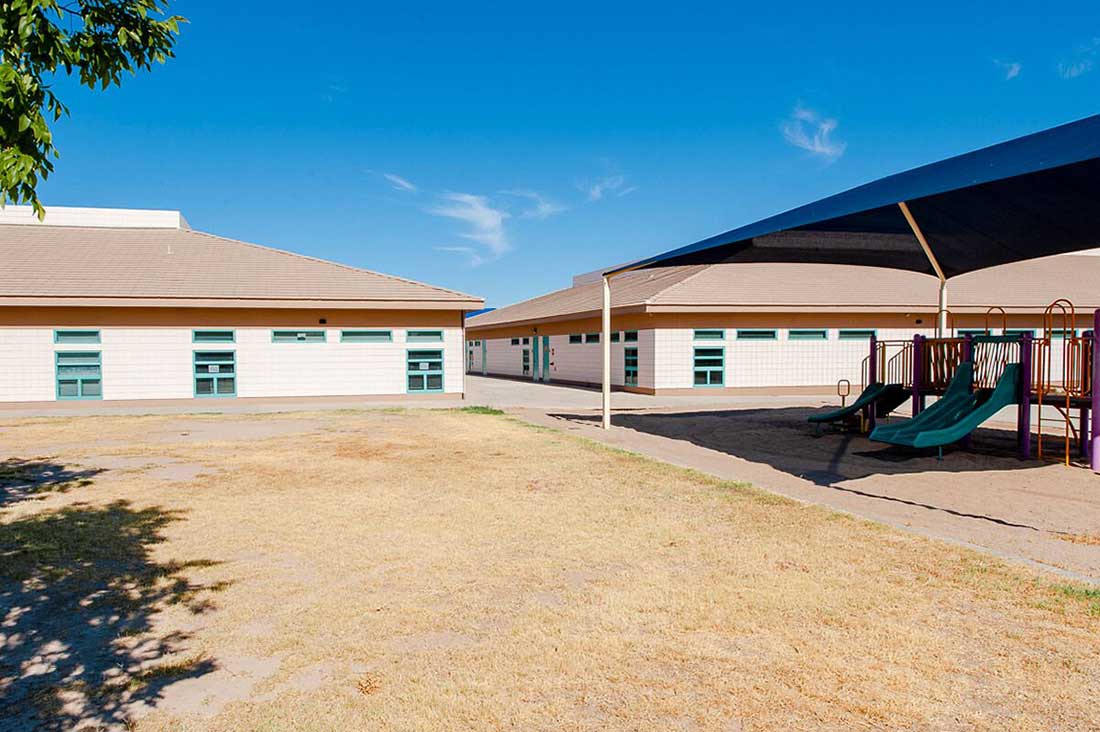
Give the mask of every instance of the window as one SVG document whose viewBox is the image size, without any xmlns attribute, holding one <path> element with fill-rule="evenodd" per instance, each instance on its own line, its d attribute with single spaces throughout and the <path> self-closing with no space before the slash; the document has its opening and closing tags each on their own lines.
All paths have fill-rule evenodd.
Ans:
<svg viewBox="0 0 1100 732">
<path fill-rule="evenodd" d="M 624 384 L 628 386 L 637 386 L 638 382 L 638 349 L 628 347 L 624 349 Z"/>
<path fill-rule="evenodd" d="M 773 329 L 738 329 L 736 335 L 738 340 L 777 340 L 777 331 Z"/>
<path fill-rule="evenodd" d="M 791 329 L 788 333 L 789 340 L 827 340 L 828 336 L 826 329 Z"/>
<path fill-rule="evenodd" d="M 515 346 L 520 344 L 520 339 L 518 338 L 513 338 L 509 341 L 511 345 Z"/>
<path fill-rule="evenodd" d="M 407 333 L 407 342 L 443 342 L 443 333 L 439 330 L 409 330 Z"/>
<path fill-rule="evenodd" d="M 620 333 L 617 331 L 611 333 L 610 338 L 610 342 L 615 343 L 620 342 Z"/>
<path fill-rule="evenodd" d="M 276 343 L 290 343 L 294 342 L 307 343 L 326 342 L 325 330 L 276 330 L 272 332 L 272 340 Z"/>
<path fill-rule="evenodd" d="M 716 386 L 723 386 L 724 377 L 724 348 L 694 348 L 693 385 L 697 387 Z"/>
<path fill-rule="evenodd" d="M 876 331 L 872 329 L 841 329 L 838 334 L 840 340 L 867 340 L 876 335 Z"/>
<path fill-rule="evenodd" d="M 1030 329 L 1007 329 L 1004 331 L 1004 335 L 1016 338 L 1019 338 L 1026 334 L 1034 337 L 1034 330 Z"/>
<path fill-rule="evenodd" d="M 724 340 L 725 336 L 724 330 L 720 329 L 696 329 L 693 336 L 695 340 Z"/>
<path fill-rule="evenodd" d="M 958 338 L 964 338 L 969 335 L 973 337 L 976 336 L 983 336 L 987 334 L 985 329 L 958 329 L 956 332 Z"/>
<path fill-rule="evenodd" d="M 54 342 L 60 344 L 100 344 L 100 332 L 97 330 L 54 330 Z"/>
<path fill-rule="evenodd" d="M 638 342 L 638 331 L 623 331 L 623 338 L 624 342 Z"/>
<path fill-rule="evenodd" d="M 525 348 L 522 352 L 522 374 L 529 377 L 531 369 L 530 349 Z"/>
<path fill-rule="evenodd" d="M 525 336 L 522 340 L 522 344 L 525 345 L 529 345 L 530 343 L 530 338 Z"/>
<path fill-rule="evenodd" d="M 220 343 L 229 342 L 231 343 L 235 341 L 235 335 L 233 330 L 195 330 L 193 333 L 193 342 L 198 343 Z"/>
<path fill-rule="evenodd" d="M 197 351 L 193 353 L 194 387 L 194 393 L 196 397 L 228 397 L 235 396 L 236 388 L 235 351 Z"/>
<path fill-rule="evenodd" d="M 56 394 L 58 399 L 102 399 L 101 352 L 57 352 L 55 356 L 56 360 Z"/>
<path fill-rule="evenodd" d="M 573 344 L 579 344 L 583 342 L 583 337 L 578 334 L 570 334 L 568 343 Z"/>
<path fill-rule="evenodd" d="M 407 392 L 443 392 L 443 352 L 439 350 L 409 350 L 407 354 Z"/>
<path fill-rule="evenodd" d="M 392 342 L 392 332 L 388 330 L 346 330 L 341 332 L 341 342 L 360 343 L 367 343 L 388 342 Z M 472 341 L 469 345 L 473 345 Z"/>
<path fill-rule="evenodd" d="M 1055 329 L 1051 331 L 1051 338 L 1057 340 L 1062 340 L 1068 337 L 1071 338 L 1076 337 L 1077 331 L 1072 329 L 1055 327 Z"/>
<path fill-rule="evenodd" d="M 585 335 L 585 343 L 600 343 L 600 333 L 589 333 Z"/>
</svg>

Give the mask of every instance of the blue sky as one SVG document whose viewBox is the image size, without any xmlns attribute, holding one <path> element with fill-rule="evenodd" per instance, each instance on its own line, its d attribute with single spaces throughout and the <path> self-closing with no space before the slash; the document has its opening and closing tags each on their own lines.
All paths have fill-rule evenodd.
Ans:
<svg viewBox="0 0 1100 732">
<path fill-rule="evenodd" d="M 909 7 L 878 3 L 709 3 L 556 3 L 535 8 L 423 2 L 397 7 L 320 5 L 268 2 L 175 2 L 172 10 L 187 17 L 175 60 L 101 94 L 57 82 L 73 114 L 56 127 L 61 159 L 40 193 L 48 204 L 181 209 L 195 228 L 460 289 L 500 306 L 568 285 L 571 275 L 679 246 L 892 172 L 1096 113 L 1100 96 L 1100 4 L 1071 2 L 1037 13 L 1034 3 L 927 3 Z"/>
</svg>

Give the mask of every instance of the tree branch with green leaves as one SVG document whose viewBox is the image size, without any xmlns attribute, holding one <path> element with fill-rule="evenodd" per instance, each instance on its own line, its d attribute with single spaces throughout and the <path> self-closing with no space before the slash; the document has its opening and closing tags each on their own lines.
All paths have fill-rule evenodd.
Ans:
<svg viewBox="0 0 1100 732">
<path fill-rule="evenodd" d="M 62 73 L 79 78 L 79 83 L 92 89 L 120 86 L 123 74 L 145 70 L 174 56 L 173 50 L 183 18 L 167 15 L 168 0 L 0 0 L 0 203 L 30 203 L 41 220 L 45 213 L 37 194 L 38 184 L 49 176 L 59 155 L 49 126 L 70 111 L 55 94 L 50 83 Z"/>
</svg>

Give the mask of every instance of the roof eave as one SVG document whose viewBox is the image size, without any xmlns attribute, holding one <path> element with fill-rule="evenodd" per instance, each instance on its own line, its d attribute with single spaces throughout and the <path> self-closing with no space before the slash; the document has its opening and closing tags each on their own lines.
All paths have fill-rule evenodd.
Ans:
<svg viewBox="0 0 1100 732">
<path fill-rule="evenodd" d="M 484 300 L 358 300 L 352 299 L 222 298 L 73 297 L 0 296 L 0 307 L 112 307 L 135 308 L 223 308 L 246 309 L 252 308 L 275 309 L 367 309 L 393 310 L 452 310 L 456 311 L 477 310 L 484 306 Z"/>
</svg>

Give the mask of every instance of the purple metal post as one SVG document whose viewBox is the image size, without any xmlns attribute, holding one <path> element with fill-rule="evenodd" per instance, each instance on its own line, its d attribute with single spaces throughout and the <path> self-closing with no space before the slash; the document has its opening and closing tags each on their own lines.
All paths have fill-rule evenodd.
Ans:
<svg viewBox="0 0 1100 732">
<path fill-rule="evenodd" d="M 964 338 L 964 343 L 963 358 L 964 362 L 969 362 L 973 364 L 974 358 L 974 347 L 972 334 L 967 333 Z M 967 451 L 971 448 L 972 442 L 971 434 L 968 434 L 960 440 L 960 446 Z M 977 375 L 977 369 L 975 364 L 973 371 Z M 973 381 L 969 390 L 973 391 Z"/>
<path fill-rule="evenodd" d="M 1032 443 L 1031 434 L 1031 410 L 1032 352 L 1032 335 L 1025 332 L 1020 339 L 1021 380 L 1018 413 L 1018 449 L 1020 459 L 1030 459 Z"/>
<path fill-rule="evenodd" d="M 914 417 L 919 414 L 922 408 L 921 384 L 922 378 L 921 350 L 922 340 L 923 336 L 916 334 L 913 338 L 912 365 L 912 383 L 911 387 L 912 395 L 912 405 L 911 412 Z"/>
<path fill-rule="evenodd" d="M 870 351 L 868 363 L 868 386 L 878 382 L 878 360 L 877 337 L 873 333 L 870 338 Z M 874 431 L 876 424 L 876 417 L 877 407 L 873 401 L 864 409 L 867 422 L 868 432 Z"/>
<path fill-rule="evenodd" d="M 1091 424 L 1090 468 L 1096 473 L 1100 473 L 1100 308 L 1094 314 L 1094 322 L 1092 344 Z"/>
</svg>

